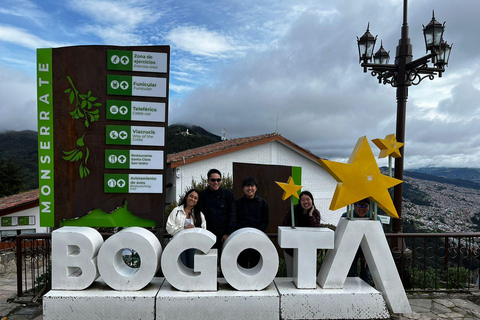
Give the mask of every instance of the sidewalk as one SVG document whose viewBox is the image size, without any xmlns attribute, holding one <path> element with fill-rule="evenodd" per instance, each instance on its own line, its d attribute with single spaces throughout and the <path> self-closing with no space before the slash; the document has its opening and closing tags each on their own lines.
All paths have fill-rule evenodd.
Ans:
<svg viewBox="0 0 480 320">
<path fill-rule="evenodd" d="M 437 319 L 446 319 L 465 320 L 480 319 L 480 300 L 480 291 L 476 289 L 469 292 L 453 294 L 438 293 L 422 294 L 409 294 L 408 297 L 413 313 L 402 315 L 391 315 L 391 319 L 395 320 L 414 319 L 424 320 Z M 43 318 L 41 299 L 35 303 L 31 302 L 32 296 L 16 298 L 17 287 L 16 286 L 16 273 L 8 273 L 0 275 L 0 320 L 42 320 Z"/>
</svg>

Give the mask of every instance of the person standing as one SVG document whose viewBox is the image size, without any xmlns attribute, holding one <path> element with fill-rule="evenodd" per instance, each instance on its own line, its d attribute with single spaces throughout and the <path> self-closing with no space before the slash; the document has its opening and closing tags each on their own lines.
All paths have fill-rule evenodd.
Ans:
<svg viewBox="0 0 480 320">
<path fill-rule="evenodd" d="M 173 209 L 167 220 L 166 227 L 167 233 L 173 236 L 174 235 L 183 230 L 198 227 L 206 229 L 206 220 L 202 212 L 198 203 L 199 198 L 199 194 L 197 190 L 193 189 L 187 192 L 181 202 L 180 205 Z M 181 253 L 180 258 L 184 265 L 190 268 L 194 268 L 194 259 L 195 249 L 189 249 Z"/>
<path fill-rule="evenodd" d="M 230 234 L 235 230 L 236 222 L 235 204 L 232 192 L 221 187 L 222 181 L 222 177 L 220 171 L 216 169 L 212 169 L 207 172 L 208 187 L 200 192 L 200 197 L 201 209 L 205 216 L 207 224 L 207 230 L 211 231 L 216 237 L 216 241 L 214 248 L 219 249 L 219 256 L 222 246 L 222 244 Z"/>
<path fill-rule="evenodd" d="M 347 277 L 354 277 L 357 275 L 358 265 L 360 263 L 360 278 L 366 282 L 371 285 L 372 283 L 372 276 L 361 248 L 359 248 L 356 254 L 348 273 Z M 372 213 L 370 210 L 370 202 L 368 198 L 361 200 L 354 203 L 353 218 L 372 218 Z M 343 217 L 347 217 L 347 211 L 341 216 Z"/>
<path fill-rule="evenodd" d="M 235 201 L 236 211 L 236 216 L 237 224 L 236 229 L 239 229 L 248 227 L 255 228 L 263 232 L 265 232 L 268 226 L 269 220 L 269 213 L 267 201 L 256 195 L 258 185 L 258 181 L 253 177 L 247 177 L 242 182 L 242 188 L 245 195 Z M 257 265 L 260 259 L 260 254 L 255 249 L 246 249 L 239 256 L 238 261 L 241 266 L 245 268 L 252 268 Z"/>
<path fill-rule="evenodd" d="M 320 222 L 321 218 L 319 210 L 316 209 L 314 202 L 313 195 L 308 191 L 302 191 L 299 196 L 299 203 L 294 207 L 294 211 L 295 227 L 320 227 Z M 293 249 L 285 249 L 284 254 L 287 270 L 287 277 L 293 277 Z M 282 226 L 292 226 L 291 212 L 288 212 L 283 221 Z"/>
</svg>

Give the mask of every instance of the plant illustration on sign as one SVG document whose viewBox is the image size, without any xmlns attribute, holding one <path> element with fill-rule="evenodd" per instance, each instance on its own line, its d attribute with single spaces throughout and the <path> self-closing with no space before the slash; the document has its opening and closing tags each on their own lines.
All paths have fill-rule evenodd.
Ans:
<svg viewBox="0 0 480 320">
<path fill-rule="evenodd" d="M 79 174 L 81 179 L 88 176 L 90 172 L 87 166 L 87 162 L 90 155 L 89 148 L 85 144 L 83 140 L 85 135 L 84 133 L 81 138 L 78 139 L 76 145 L 78 147 L 70 151 L 62 151 L 66 156 L 62 156 L 63 159 L 74 163 L 75 162 L 80 161 Z"/>
<path fill-rule="evenodd" d="M 103 104 L 96 102 L 97 98 L 91 95 L 92 93 L 90 89 L 87 94 L 81 94 L 75 87 L 70 77 L 66 76 L 72 88 L 68 88 L 63 92 L 69 94 L 69 103 L 75 105 L 75 109 L 69 113 L 73 119 L 78 119 L 85 118 L 84 125 L 88 128 L 91 123 L 99 120 L 99 107 Z M 91 109 L 96 106 L 98 108 Z"/>
</svg>

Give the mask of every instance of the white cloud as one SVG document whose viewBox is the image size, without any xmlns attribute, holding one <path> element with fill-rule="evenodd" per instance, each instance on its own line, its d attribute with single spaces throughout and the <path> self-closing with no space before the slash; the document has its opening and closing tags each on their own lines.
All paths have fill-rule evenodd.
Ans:
<svg viewBox="0 0 480 320">
<path fill-rule="evenodd" d="M 150 1 L 132 0 L 120 2 L 116 1 L 96 0 L 77 0 L 68 2 L 69 9 L 82 14 L 91 20 L 83 25 L 78 26 L 78 30 L 86 34 L 93 35 L 98 37 L 108 44 L 125 45 L 138 45 L 147 43 L 151 40 L 149 32 L 151 27 L 162 17 L 163 12 Z"/>
<path fill-rule="evenodd" d="M 169 89 L 175 92 L 179 93 L 183 93 L 188 92 L 194 89 L 193 88 L 192 86 L 181 85 L 177 85 L 171 84 L 169 85 Z"/>
<path fill-rule="evenodd" d="M 46 13 L 39 9 L 37 5 L 31 1 L 27 0 L 3 0 L 0 9 L 0 14 L 9 15 L 30 20 L 39 25 L 43 25 L 42 20 L 46 19 L 48 16 Z"/>
<path fill-rule="evenodd" d="M 20 72 L 12 69 L 0 63 L 0 95 L 2 98 L 2 103 L 0 121 L 0 131 L 9 130 L 37 130 L 36 117 L 36 96 L 35 79 Z"/>
<path fill-rule="evenodd" d="M 186 26 L 188 27 L 180 27 L 173 29 L 166 35 L 166 39 L 173 43 L 174 46 L 180 50 L 187 51 L 194 55 L 213 56 L 221 56 L 234 50 L 238 50 L 239 48 L 235 46 L 234 40 L 227 36 L 221 34 L 215 31 L 210 31 L 202 27 Z"/>
<path fill-rule="evenodd" d="M 8 42 L 31 49 L 35 49 L 45 47 L 53 47 L 64 46 L 66 45 L 61 43 L 45 40 L 34 35 L 25 30 L 19 28 L 8 26 L 4 26 L 0 25 L 0 41 Z"/>
</svg>

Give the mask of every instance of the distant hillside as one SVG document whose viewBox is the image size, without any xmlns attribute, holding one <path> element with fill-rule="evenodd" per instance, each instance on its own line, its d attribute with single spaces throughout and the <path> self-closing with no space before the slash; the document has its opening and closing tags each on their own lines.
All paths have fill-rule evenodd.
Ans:
<svg viewBox="0 0 480 320">
<path fill-rule="evenodd" d="M 4 160 L 6 161 L 11 160 L 21 167 L 21 171 L 20 171 L 26 190 L 29 190 L 38 188 L 38 171 L 37 132 L 28 130 L 23 131 L 8 131 L 0 133 L 0 160 Z"/>
<path fill-rule="evenodd" d="M 406 176 L 418 179 L 436 182 L 450 184 L 460 187 L 480 190 L 480 183 L 475 182 L 472 180 L 468 179 L 454 178 L 453 176 L 460 176 L 458 175 L 454 175 L 450 178 L 443 177 L 435 174 L 431 171 L 433 173 L 427 174 L 420 171 L 413 171 L 407 170 L 409 171 L 404 171 L 404 176 Z M 458 170 L 462 170 L 462 168 L 450 168 L 452 172 Z M 470 170 L 473 172 L 478 169 L 471 168 Z M 434 169 L 432 168 L 423 168 L 425 169 Z M 415 169 L 418 170 L 423 170 L 421 169 Z M 441 172 L 446 172 L 444 171 L 438 171 Z M 431 170 L 424 170 L 429 171 Z"/>
<path fill-rule="evenodd" d="M 194 148 L 203 146 L 221 141 L 221 137 L 213 134 L 198 126 L 193 126 L 185 125 L 176 124 L 168 126 L 167 137 L 167 154 L 175 153 Z"/>
<path fill-rule="evenodd" d="M 422 173 L 444 178 L 451 179 L 468 180 L 480 184 L 480 168 L 457 168 L 435 167 L 425 167 L 423 168 L 409 170 L 407 171 Z"/>
</svg>

